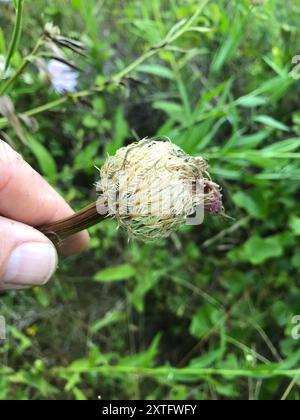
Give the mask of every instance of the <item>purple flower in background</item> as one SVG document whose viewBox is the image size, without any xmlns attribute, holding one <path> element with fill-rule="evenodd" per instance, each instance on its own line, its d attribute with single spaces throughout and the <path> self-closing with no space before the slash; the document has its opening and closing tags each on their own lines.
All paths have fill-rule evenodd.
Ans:
<svg viewBox="0 0 300 420">
<path fill-rule="evenodd" d="M 12 1 L 10 0 L 0 0 L 0 2 L 5 3 L 9 3 Z"/>
<path fill-rule="evenodd" d="M 53 59 L 48 62 L 47 68 L 48 74 L 50 78 L 52 86 L 56 93 L 61 94 L 69 92 L 75 92 L 78 82 L 78 73 L 66 64 L 57 60 Z"/>
</svg>

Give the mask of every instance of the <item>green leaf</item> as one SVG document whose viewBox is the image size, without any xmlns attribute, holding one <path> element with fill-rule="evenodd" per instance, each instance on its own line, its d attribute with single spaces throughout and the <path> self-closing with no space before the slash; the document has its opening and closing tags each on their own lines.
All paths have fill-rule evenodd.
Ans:
<svg viewBox="0 0 300 420">
<path fill-rule="evenodd" d="M 181 118 L 179 119 L 183 119 L 184 115 L 184 111 L 182 106 L 181 104 L 169 101 L 155 101 L 153 107 L 156 109 L 162 110 L 163 111 L 170 115 L 169 116 L 174 118 L 179 117 Z"/>
<path fill-rule="evenodd" d="M 269 259 L 279 257 L 283 254 L 283 245 L 281 239 L 281 235 L 276 235 L 264 238 L 255 235 L 248 240 L 242 247 L 237 254 L 235 252 L 231 254 L 234 260 L 237 257 L 245 261 L 252 263 L 253 265 L 257 265 L 261 264 Z"/>
<path fill-rule="evenodd" d="M 242 191 L 238 191 L 238 192 L 234 194 L 232 198 L 234 203 L 239 207 L 245 209 L 247 213 L 251 216 L 255 218 L 262 219 L 265 217 L 266 211 L 266 204 L 263 198 L 261 197 L 256 196 L 256 197 L 246 193 Z"/>
<path fill-rule="evenodd" d="M 31 346 L 31 340 L 21 331 L 14 327 L 11 327 L 10 332 L 11 336 L 18 341 L 17 351 L 21 354 Z"/>
<path fill-rule="evenodd" d="M 142 276 L 137 276 L 137 284 L 132 293 L 130 297 L 130 299 L 133 304 L 137 310 L 137 311 L 142 312 L 144 309 L 144 298 L 147 293 L 156 285 L 160 278 L 160 273 L 159 273 L 155 271 L 153 272 L 148 272 L 146 273 Z"/>
<path fill-rule="evenodd" d="M 269 116 L 265 115 L 259 115 L 254 118 L 254 121 L 258 122 L 273 128 L 276 129 L 283 131 L 290 131 L 289 127 L 286 125 L 280 122 Z"/>
<path fill-rule="evenodd" d="M 300 236 L 300 217 L 292 216 L 291 217 L 289 221 L 289 226 L 295 235 Z"/>
<path fill-rule="evenodd" d="M 99 121 L 95 116 L 88 114 L 83 119 L 83 125 L 88 128 L 95 128 L 99 126 Z"/>
<path fill-rule="evenodd" d="M 129 264 L 123 264 L 115 267 L 111 267 L 100 271 L 94 276 L 94 280 L 98 282 L 112 282 L 116 281 L 127 280 L 135 276 L 136 272 L 133 266 Z"/>
<path fill-rule="evenodd" d="M 209 304 L 205 304 L 207 305 L 203 305 L 193 317 L 192 322 L 190 326 L 190 331 L 191 335 L 196 336 L 194 337 L 200 338 L 204 336 L 209 333 L 212 329 L 221 327 L 223 323 L 224 314 L 217 308 Z"/>
<path fill-rule="evenodd" d="M 251 108 L 264 105 L 267 103 L 267 98 L 263 97 L 255 96 L 251 95 L 247 95 L 242 97 L 237 100 L 237 105 L 239 105 L 245 107 Z"/>
<path fill-rule="evenodd" d="M 138 35 L 144 39 L 151 44 L 156 44 L 160 43 L 161 39 L 161 37 L 159 29 L 157 23 L 149 19 L 136 19 L 133 21 L 133 25 L 137 28 Z"/>
<path fill-rule="evenodd" d="M 137 71 L 146 73 L 150 74 L 164 78 L 172 80 L 174 80 L 174 76 L 173 72 L 169 68 L 156 64 L 143 64 L 137 68 Z"/>
<path fill-rule="evenodd" d="M 51 180 L 55 179 L 57 173 L 57 169 L 56 164 L 52 156 L 44 146 L 32 136 L 28 136 L 28 144 L 32 152 L 35 156 L 41 169 L 42 173 L 48 177 L 50 181 Z"/>
<path fill-rule="evenodd" d="M 124 111 L 122 107 L 119 107 L 116 113 L 115 120 L 115 126 L 114 137 L 112 142 L 107 144 L 105 148 L 105 155 L 114 155 L 118 149 L 122 147 L 127 136 L 129 131 L 128 125 L 126 120 L 124 116 Z"/>
<path fill-rule="evenodd" d="M 224 349 L 221 345 L 219 348 L 215 349 L 211 348 L 208 352 L 201 356 L 195 358 L 191 360 L 188 366 L 188 367 L 193 368 L 203 368 L 211 366 L 211 365 L 217 361 L 221 360 L 224 354 Z"/>
<path fill-rule="evenodd" d="M 290 139 L 286 139 L 282 141 L 276 142 L 264 148 L 264 152 L 270 152 L 285 153 L 292 152 L 299 148 L 300 148 L 300 139 L 298 138 L 292 138 Z"/>
<path fill-rule="evenodd" d="M 161 335 L 159 332 L 154 338 L 151 343 L 148 347 L 146 351 L 127 356 L 120 360 L 119 365 L 122 366 L 128 366 L 141 367 L 145 368 L 146 367 L 152 367 L 154 364 L 154 360 L 158 353 L 160 341 L 161 339 Z"/>
<path fill-rule="evenodd" d="M 241 136 L 236 140 L 235 146 L 241 148 L 248 150 L 254 148 L 267 139 L 270 134 L 270 130 L 269 128 L 265 130 L 262 130 L 254 134 L 247 135 Z"/>
<path fill-rule="evenodd" d="M 86 401 L 88 399 L 84 394 L 79 388 L 75 387 L 73 390 L 74 395 L 76 399 L 77 400 L 82 401 Z"/>
<path fill-rule="evenodd" d="M 102 319 L 98 320 L 92 324 L 91 328 L 90 328 L 92 333 L 94 334 L 106 327 L 119 322 L 123 320 L 125 318 L 125 314 L 122 312 L 118 310 L 113 310 L 115 311 L 110 311 L 107 313 L 105 315 Z"/>
<path fill-rule="evenodd" d="M 77 154 L 74 163 L 74 168 L 77 170 L 86 170 L 93 167 L 93 162 L 95 162 L 95 160 L 99 146 L 98 141 L 96 141 L 89 144 Z"/>
<path fill-rule="evenodd" d="M 233 57 L 236 52 L 241 41 L 243 36 L 243 32 L 246 24 L 247 15 L 236 20 L 236 24 L 231 26 L 227 35 L 227 36 L 217 52 L 214 57 L 211 67 L 212 72 L 216 73 L 220 72 L 225 64 Z"/>
</svg>

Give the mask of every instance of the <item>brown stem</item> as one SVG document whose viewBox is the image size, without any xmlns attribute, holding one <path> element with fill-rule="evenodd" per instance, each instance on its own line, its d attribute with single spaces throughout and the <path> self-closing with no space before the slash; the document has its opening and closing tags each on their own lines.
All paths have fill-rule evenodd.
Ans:
<svg viewBox="0 0 300 420">
<path fill-rule="evenodd" d="M 73 215 L 68 218 L 42 226 L 37 228 L 45 235 L 57 246 L 58 246 L 61 241 L 74 234 L 93 226 L 98 223 L 104 220 L 108 216 L 107 210 L 104 204 L 99 208 L 99 202 L 95 202 Z"/>
</svg>

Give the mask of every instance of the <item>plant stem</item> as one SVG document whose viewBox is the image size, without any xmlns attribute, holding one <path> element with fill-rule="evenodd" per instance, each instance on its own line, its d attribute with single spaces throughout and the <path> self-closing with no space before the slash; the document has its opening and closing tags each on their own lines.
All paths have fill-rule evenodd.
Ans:
<svg viewBox="0 0 300 420">
<path fill-rule="evenodd" d="M 32 58 L 37 52 L 41 46 L 43 42 L 43 38 L 40 38 L 32 52 L 27 56 L 23 59 L 22 63 L 12 76 L 12 77 L 7 80 L 0 89 L 0 96 L 3 96 L 6 92 L 15 82 L 18 78 L 23 72 L 27 66 L 31 61 Z M 1 122 L 0 120 L 0 124 L 1 126 Z"/>
<path fill-rule="evenodd" d="M 17 0 L 16 15 L 16 20 L 13 33 L 8 52 L 5 64 L 5 68 L 4 73 L 5 73 L 9 66 L 11 60 L 18 46 L 18 44 L 20 37 L 22 29 L 22 20 L 23 10 L 24 0 Z"/>
<path fill-rule="evenodd" d="M 78 373 L 89 373 L 92 371 L 93 373 L 110 374 L 108 375 L 117 374 L 130 374 L 157 377 L 168 377 L 173 378 L 177 375 L 182 375 L 183 377 L 198 378 L 209 376 L 222 376 L 234 378 L 240 377 L 263 378 L 286 377 L 293 378 L 300 373 L 300 369 L 292 369 L 288 370 L 280 369 L 273 369 L 266 365 L 267 366 L 262 365 L 255 368 L 235 369 L 202 368 L 180 368 L 164 367 L 150 368 L 118 365 L 114 366 L 110 365 L 111 366 L 98 366 L 90 368 L 59 368 L 53 369 L 53 372 Z"/>
<path fill-rule="evenodd" d="M 75 100 L 93 95 L 96 92 L 100 92 L 104 89 L 104 85 L 103 87 L 99 87 L 93 89 L 80 91 L 74 94 L 72 94 L 66 95 L 53 101 L 39 106 L 20 114 L 24 116 L 31 117 L 52 109 L 56 108 L 62 105 L 71 100 Z M 8 124 L 8 120 L 5 118 L 0 118 L 0 128 L 4 128 Z"/>
<path fill-rule="evenodd" d="M 61 241 L 73 235 L 97 224 L 104 220 L 108 215 L 108 213 L 105 205 L 103 203 L 102 205 L 97 201 L 78 212 L 72 216 L 49 224 L 38 227 L 38 229 L 52 241 L 57 248 L 59 246 Z"/>
<path fill-rule="evenodd" d="M 95 90 L 83 90 L 85 91 L 81 91 L 74 94 L 67 95 L 58 99 L 40 106 L 32 109 L 22 114 L 29 117 L 31 117 L 49 110 L 56 108 L 61 105 L 62 105 L 70 100 L 74 100 L 90 96 L 95 93 Z M 100 92 L 100 88 L 96 90 Z"/>
</svg>

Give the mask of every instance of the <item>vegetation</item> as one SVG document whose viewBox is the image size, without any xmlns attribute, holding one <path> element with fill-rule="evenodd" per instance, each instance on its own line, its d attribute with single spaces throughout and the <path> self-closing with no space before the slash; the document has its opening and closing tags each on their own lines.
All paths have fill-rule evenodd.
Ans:
<svg viewBox="0 0 300 420">
<path fill-rule="evenodd" d="M 11 292 L 1 297 L 0 314 L 7 318 L 8 340 L 0 346 L 0 399 L 95 399 L 99 394 L 104 399 L 300 399 L 300 342 L 292 338 L 292 318 L 300 313 L 299 271 L 300 267 L 300 212 L 299 208 L 300 152 L 300 120 L 298 71 L 299 38 L 300 3 L 296 0 L 201 0 L 104 1 L 100 0 L 16 0 L 11 3 L 0 1 L 0 62 L 3 78 L 0 82 L 0 136 L 15 146 L 75 208 L 80 209 L 95 198 L 94 184 L 105 157 L 137 138 L 168 136 L 188 153 L 202 156 L 209 161 L 212 177 L 222 186 L 227 218 L 207 217 L 203 226 L 185 226 L 169 239 L 150 244 L 130 243 L 112 220 L 91 228 L 91 247 L 81 257 L 61 258 L 58 274 L 48 286 L 24 292 Z M 72 65 L 69 92 L 63 91 L 48 65 L 55 58 Z"/>
</svg>

